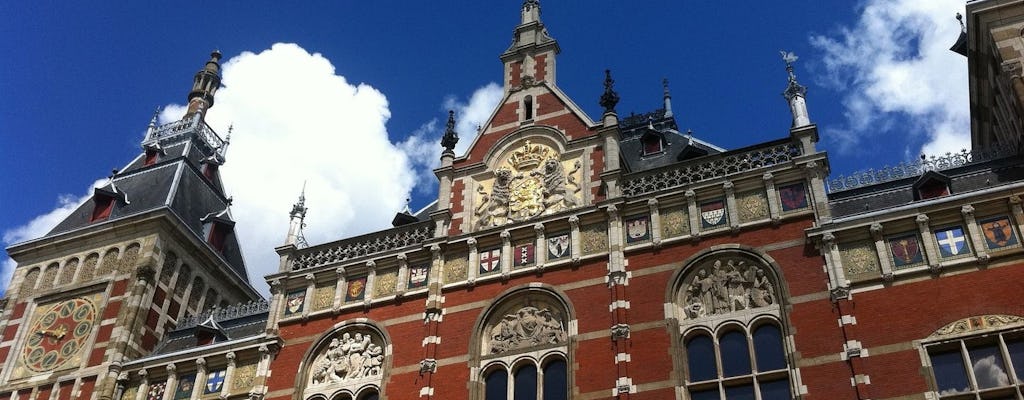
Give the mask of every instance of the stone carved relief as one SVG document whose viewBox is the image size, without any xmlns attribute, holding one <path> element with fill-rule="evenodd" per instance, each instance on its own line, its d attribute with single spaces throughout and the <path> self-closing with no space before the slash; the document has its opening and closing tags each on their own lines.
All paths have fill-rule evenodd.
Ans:
<svg viewBox="0 0 1024 400">
<path fill-rule="evenodd" d="M 955 336 L 981 330 L 996 329 L 1024 323 L 1024 317 L 1011 315 L 984 315 L 966 318 L 947 324 L 930 335 L 929 338 L 936 338 L 948 336 Z"/>
<path fill-rule="evenodd" d="M 661 219 L 662 237 L 664 238 L 668 238 L 686 235 L 690 233 L 688 217 L 685 210 L 681 207 L 676 207 L 662 211 Z"/>
<path fill-rule="evenodd" d="M 776 288 L 767 275 L 765 267 L 756 264 L 751 260 L 739 257 L 719 257 L 693 270 L 684 282 L 681 298 L 686 320 L 769 306 L 778 303 Z"/>
<path fill-rule="evenodd" d="M 490 192 L 482 185 L 477 186 L 478 202 L 474 209 L 477 230 L 526 220 L 540 215 L 554 213 L 581 205 L 579 194 L 581 190 L 577 176 L 581 168 L 581 162 L 576 159 L 568 173 L 558 153 L 550 147 L 542 144 L 533 144 L 527 139 L 523 146 L 513 152 L 494 172 L 495 176 L 490 185 Z"/>
<path fill-rule="evenodd" d="M 840 245 L 839 251 L 843 267 L 847 278 L 853 281 L 861 280 L 880 275 L 880 268 L 877 255 L 873 243 L 866 241 L 853 243 Z"/>
<path fill-rule="evenodd" d="M 750 222 L 768 218 L 769 214 L 768 204 L 765 195 L 760 190 L 742 193 L 736 195 L 736 200 L 739 216 L 741 222 Z"/>
<path fill-rule="evenodd" d="M 565 324 L 561 315 L 557 315 L 548 308 L 539 308 L 532 306 L 524 306 L 512 313 L 505 314 L 489 328 L 487 344 L 485 350 L 490 354 L 494 354 L 541 345 L 560 344 L 566 342 L 568 336 L 565 328 Z"/>
<path fill-rule="evenodd" d="M 381 379 L 384 359 L 384 344 L 382 338 L 377 334 L 367 329 L 357 329 L 345 330 L 331 338 L 328 345 L 322 349 L 314 358 L 309 375 L 308 387 L 332 386 L 340 384 L 353 383 L 360 383 L 370 378 Z"/>
</svg>

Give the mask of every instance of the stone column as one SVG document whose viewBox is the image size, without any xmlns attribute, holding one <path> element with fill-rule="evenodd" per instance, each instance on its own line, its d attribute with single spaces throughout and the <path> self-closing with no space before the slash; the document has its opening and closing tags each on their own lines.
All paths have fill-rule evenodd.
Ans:
<svg viewBox="0 0 1024 400">
<path fill-rule="evenodd" d="M 204 357 L 198 357 L 195 361 L 197 368 L 193 389 L 190 399 L 193 400 L 200 400 L 204 391 L 207 377 L 206 361 Z"/>
<path fill-rule="evenodd" d="M 870 227 L 870 231 L 873 239 L 875 248 L 879 258 L 882 278 L 887 281 L 893 280 L 893 271 L 892 258 L 885 255 L 889 254 L 884 241 L 882 224 L 874 223 Z"/>
<path fill-rule="evenodd" d="M 177 382 L 176 367 L 173 363 L 166 366 L 167 373 L 167 377 L 163 399 L 164 400 L 172 400 L 175 391 L 177 387 Z"/>
<path fill-rule="evenodd" d="M 335 270 L 337 277 L 333 307 L 333 311 L 337 313 L 344 303 L 345 290 L 347 286 L 347 282 L 346 269 L 343 267 L 339 267 Z"/>
<path fill-rule="evenodd" d="M 740 229 L 740 225 L 738 209 L 735 196 L 734 183 L 727 181 L 723 183 L 723 189 L 725 196 L 726 203 L 725 205 L 732 233 L 738 233 Z"/>
<path fill-rule="evenodd" d="M 468 256 L 467 275 L 467 281 L 470 285 L 474 285 L 479 272 L 480 267 L 479 252 L 477 247 L 478 243 L 474 237 L 467 238 L 467 244 L 469 252 Z"/>
<path fill-rule="evenodd" d="M 691 235 L 694 240 L 699 240 L 701 234 L 700 231 L 702 226 L 699 209 L 696 203 L 696 194 L 692 189 L 688 189 L 684 193 L 687 201 L 688 215 Z"/>
<path fill-rule="evenodd" d="M 231 351 L 226 354 L 227 362 L 227 366 L 225 371 L 225 375 L 220 393 L 219 398 L 223 399 L 227 398 L 230 391 L 231 385 L 234 379 L 234 374 L 236 366 L 236 356 L 235 352 Z"/>
<path fill-rule="evenodd" d="M 648 199 L 648 205 L 650 213 L 651 224 L 650 225 L 652 243 L 656 248 L 660 247 L 662 239 L 661 219 L 658 200 L 655 198 Z"/>
<path fill-rule="evenodd" d="M 546 263 L 547 253 L 547 249 L 545 237 L 545 226 L 541 223 L 536 223 L 533 227 L 535 234 L 534 253 L 536 267 L 540 270 L 544 269 Z"/>
<path fill-rule="evenodd" d="M 929 217 L 925 214 L 918 214 L 914 221 L 918 224 L 918 229 L 925 252 L 926 259 L 926 263 L 932 271 L 938 272 L 941 265 L 940 260 L 939 253 L 934 235 L 932 233 L 929 223 Z"/>
<path fill-rule="evenodd" d="M 570 256 L 574 265 L 580 262 L 582 256 L 581 241 L 581 236 L 579 223 L 580 221 L 578 216 L 574 215 L 569 217 L 568 221 L 570 225 L 570 241 L 571 245 L 570 252 Z"/>
<path fill-rule="evenodd" d="M 989 258 L 982 232 L 976 221 L 974 214 L 975 209 L 972 205 L 968 204 L 961 207 L 961 213 L 963 217 L 966 231 L 971 241 L 971 244 L 979 261 L 986 263 Z"/>
<path fill-rule="evenodd" d="M 761 176 L 764 183 L 769 209 L 769 214 L 771 219 L 774 224 L 778 224 L 781 219 L 781 209 L 777 192 L 775 187 L 774 176 L 770 172 L 766 172 Z"/>
</svg>

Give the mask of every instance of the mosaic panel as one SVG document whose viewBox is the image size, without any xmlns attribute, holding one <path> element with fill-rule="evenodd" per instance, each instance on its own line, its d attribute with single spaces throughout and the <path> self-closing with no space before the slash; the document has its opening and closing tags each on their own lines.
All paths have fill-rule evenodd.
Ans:
<svg viewBox="0 0 1024 400">
<path fill-rule="evenodd" d="M 446 283 L 450 283 L 462 281 L 468 279 L 468 259 L 463 256 L 454 256 L 446 259 L 442 270 L 443 280 Z"/>
<path fill-rule="evenodd" d="M 662 237 L 667 238 L 686 235 L 690 232 L 688 215 L 683 207 L 675 207 L 671 208 L 667 208 L 661 212 L 661 221 Z"/>
<path fill-rule="evenodd" d="M 377 298 L 393 295 L 397 290 L 398 274 L 398 270 L 394 270 L 377 274 L 375 279 L 374 288 L 374 297 Z"/>
<path fill-rule="evenodd" d="M 39 268 L 33 268 L 26 274 L 21 284 L 20 288 L 19 293 L 23 295 L 29 292 L 34 289 L 40 274 Z"/>
<path fill-rule="evenodd" d="M 897 270 L 905 269 L 924 264 L 924 257 L 922 245 L 916 233 L 912 233 L 888 238 L 887 243 L 894 271 Z"/>
<path fill-rule="evenodd" d="M 136 398 L 138 391 L 138 387 L 133 385 L 134 386 L 127 387 L 124 391 L 121 397 L 122 400 L 133 400 Z"/>
<path fill-rule="evenodd" d="M 367 288 L 366 288 L 368 279 L 365 275 L 360 277 L 352 278 L 348 280 L 345 301 L 348 302 L 362 301 L 366 296 Z"/>
<path fill-rule="evenodd" d="M 581 246 L 583 254 L 594 254 L 607 251 L 608 249 L 608 239 L 607 226 L 602 223 L 582 227 L 580 232 Z"/>
<path fill-rule="evenodd" d="M 79 260 L 77 258 L 73 258 L 66 262 L 64 267 L 61 272 L 59 280 L 57 285 L 70 284 L 73 280 L 79 264 Z"/>
<path fill-rule="evenodd" d="M 626 217 L 624 221 L 625 239 L 625 243 L 628 245 L 649 241 L 651 238 L 650 216 L 646 214 L 633 216 Z"/>
<path fill-rule="evenodd" d="M 954 226 L 935 230 L 934 235 L 940 251 L 941 258 L 955 258 L 971 255 L 970 245 L 962 226 Z"/>
<path fill-rule="evenodd" d="M 1016 247 L 1020 245 L 1012 224 L 1009 218 L 1005 216 L 1001 216 L 981 221 L 979 223 L 980 228 L 985 238 L 986 247 L 990 250 L 996 250 L 1005 248 Z"/>
<path fill-rule="evenodd" d="M 93 279 L 94 277 L 95 271 L 99 256 L 95 253 L 94 253 L 87 256 L 84 262 L 82 267 L 82 271 L 80 272 L 78 282 L 85 282 Z"/>
<path fill-rule="evenodd" d="M 862 280 L 880 276 L 880 269 L 877 255 L 873 243 L 869 241 L 864 241 L 840 245 L 840 255 L 847 280 L 855 281 Z"/>
<path fill-rule="evenodd" d="M 39 289 L 48 289 L 52 287 L 57 277 L 58 271 L 59 269 L 58 264 L 54 263 L 46 267 L 42 275 L 40 282 L 38 286 Z"/>
<path fill-rule="evenodd" d="M 736 194 L 736 202 L 738 209 L 740 222 L 748 222 L 762 220 L 769 217 L 769 208 L 765 194 L 758 190 Z"/>
<path fill-rule="evenodd" d="M 314 311 L 324 310 L 332 308 L 333 304 L 336 287 L 334 282 L 326 283 L 316 286 L 314 290 L 312 309 Z"/>
<path fill-rule="evenodd" d="M 256 363 L 248 363 L 236 367 L 233 373 L 231 389 L 232 392 L 247 392 L 251 389 L 255 382 L 256 372 Z"/>
<path fill-rule="evenodd" d="M 127 273 L 133 271 L 140 251 L 140 245 L 136 244 L 132 244 L 126 249 L 124 254 L 118 262 L 117 271 L 120 274 Z"/>
<path fill-rule="evenodd" d="M 118 263 L 119 249 L 114 248 L 107 251 L 107 252 L 104 256 L 99 268 L 96 272 L 97 276 L 103 276 L 114 272 L 117 267 Z"/>
</svg>

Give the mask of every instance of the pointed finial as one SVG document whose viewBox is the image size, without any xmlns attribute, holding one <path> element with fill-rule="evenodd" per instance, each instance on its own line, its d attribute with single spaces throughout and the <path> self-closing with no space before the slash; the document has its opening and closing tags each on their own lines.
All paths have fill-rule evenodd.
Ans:
<svg viewBox="0 0 1024 400">
<path fill-rule="evenodd" d="M 615 107 L 619 101 L 619 95 L 613 90 L 614 81 L 611 76 L 610 69 L 606 69 L 605 73 L 606 75 L 604 82 L 604 92 L 601 97 L 599 104 L 604 107 L 604 113 L 615 112 Z"/>
<path fill-rule="evenodd" d="M 780 51 L 783 60 L 786 64 L 786 70 L 788 74 L 788 85 L 784 93 L 783 93 L 787 100 L 791 99 L 795 96 L 799 96 L 804 97 L 806 94 L 806 87 L 799 84 L 795 75 L 794 70 L 793 63 L 799 59 L 793 52 Z"/>
<path fill-rule="evenodd" d="M 157 106 L 154 110 L 154 111 L 149 124 L 150 127 L 156 127 L 158 120 L 159 115 L 161 111 L 162 110 L 160 106 Z"/>
<path fill-rule="evenodd" d="M 405 199 L 405 205 L 402 211 L 404 213 L 412 215 L 410 206 L 411 198 L 406 197 L 408 198 Z"/>
<path fill-rule="evenodd" d="M 298 201 L 293 205 L 293 209 L 291 210 L 290 215 L 293 218 L 304 218 L 307 210 L 305 206 L 305 197 L 306 181 L 304 181 L 302 189 L 298 198 Z"/>
<path fill-rule="evenodd" d="M 454 152 L 454 149 L 459 139 L 457 132 L 455 130 L 455 119 L 453 110 L 449 110 L 449 114 L 446 126 L 446 130 L 441 140 L 441 144 L 445 152 Z"/>
<path fill-rule="evenodd" d="M 665 112 L 664 115 L 666 117 L 672 117 L 673 113 L 671 105 L 671 95 L 669 89 L 669 82 L 667 78 L 663 78 L 662 85 L 663 83 L 663 100 Z"/>
<path fill-rule="evenodd" d="M 961 31 L 963 32 L 967 32 L 967 30 L 965 24 L 963 20 L 963 17 L 961 13 L 957 12 L 955 17 L 959 22 L 961 27 Z"/>
</svg>

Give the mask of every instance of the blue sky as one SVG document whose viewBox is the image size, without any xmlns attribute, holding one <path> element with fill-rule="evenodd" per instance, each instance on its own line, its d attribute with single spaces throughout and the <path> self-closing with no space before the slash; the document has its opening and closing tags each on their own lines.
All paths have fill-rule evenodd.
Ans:
<svg viewBox="0 0 1024 400">
<path fill-rule="evenodd" d="M 84 197 L 91 185 L 137 156 L 140 140 L 155 107 L 164 107 L 162 122 L 179 116 L 193 76 L 215 47 L 224 53 L 225 85 L 210 115 L 211 125 L 223 135 L 232 122 L 236 127 L 224 172 L 254 285 L 265 291 L 261 277 L 277 263 L 271 248 L 284 238 L 291 203 L 307 180 L 310 211 L 307 236 L 313 244 L 385 227 L 409 196 L 415 209 L 428 203 L 435 190 L 430 170 L 439 153 L 438 142 L 448 107 L 457 109 L 464 147 L 497 99 L 502 68 L 498 55 L 506 49 L 519 16 L 519 0 L 454 2 L 356 1 L 310 2 L 294 7 L 278 2 L 191 2 L 178 4 L 143 2 L 0 2 L 0 72 L 0 184 L 0 231 L 5 246 L 40 236 Z M 797 78 L 809 88 L 808 107 L 821 132 L 821 147 L 829 151 L 833 176 L 914 158 L 924 149 L 935 154 L 967 145 L 966 60 L 947 50 L 960 30 L 953 15 L 963 11 L 963 1 L 902 0 L 751 2 L 670 1 L 626 2 L 616 1 L 560 2 L 542 1 L 542 19 L 563 50 L 558 59 L 558 85 L 596 120 L 604 68 L 612 69 L 620 97 L 619 115 L 649 111 L 661 106 L 661 78 L 669 78 L 678 125 L 721 147 L 735 148 L 786 136 L 791 118 L 781 95 L 787 81 L 779 49 L 797 53 Z M 3 260 L 0 291 L 6 286 L 13 262 Z"/>
</svg>

